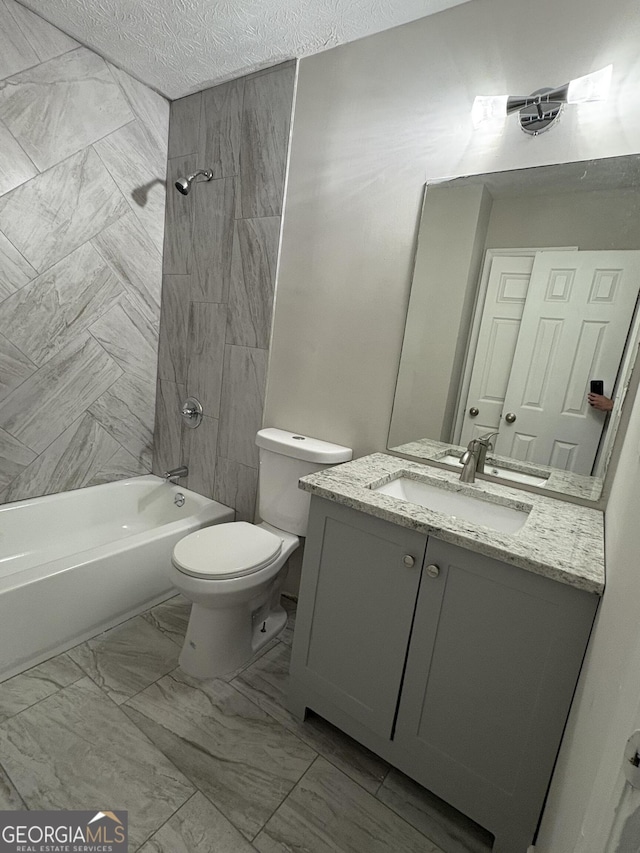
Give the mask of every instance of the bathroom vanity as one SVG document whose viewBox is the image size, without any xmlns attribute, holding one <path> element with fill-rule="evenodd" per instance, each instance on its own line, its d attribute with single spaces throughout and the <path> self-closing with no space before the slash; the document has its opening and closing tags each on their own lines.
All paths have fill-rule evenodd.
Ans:
<svg viewBox="0 0 640 853">
<path fill-rule="evenodd" d="M 602 513 L 491 483 L 463 485 L 451 474 L 380 453 L 304 478 L 301 484 L 312 496 L 291 669 L 289 705 L 301 719 L 310 708 L 495 834 L 494 853 L 524 853 L 533 841 L 604 582 Z M 386 486 L 402 480 L 422 484 L 462 503 L 454 516 L 401 497 L 386 493 Z M 512 511 L 519 529 L 510 533 L 470 520 L 476 507 L 489 512 L 487 524 L 493 524 L 492 508 Z"/>
</svg>

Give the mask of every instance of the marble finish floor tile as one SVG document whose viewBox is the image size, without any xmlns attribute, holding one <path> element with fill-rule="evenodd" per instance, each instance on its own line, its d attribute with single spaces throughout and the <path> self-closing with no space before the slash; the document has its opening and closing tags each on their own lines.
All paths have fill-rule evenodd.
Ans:
<svg viewBox="0 0 640 853">
<path fill-rule="evenodd" d="M 191 612 L 191 603 L 181 595 L 177 595 L 167 601 L 160 604 L 143 614 L 143 617 L 159 631 L 182 647 Z"/>
<path fill-rule="evenodd" d="M 6 492 L 5 501 L 18 500 L 80 488 L 88 484 L 96 473 L 102 470 L 118 449 L 119 445 L 89 414 L 84 414 L 59 436 L 12 481 Z"/>
<path fill-rule="evenodd" d="M 213 853 L 255 853 L 255 849 L 209 800 L 205 796 L 198 792 L 172 816 L 170 820 L 140 849 L 140 853 Z"/>
<path fill-rule="evenodd" d="M 131 722 L 123 712 L 88 678 L 84 678 L 15 716 L 0 725 L 0 751 L 4 768 L 29 809 L 90 809 L 107 802 L 112 809 L 128 809 L 130 845 L 133 851 L 155 832 L 194 792 L 193 786 Z"/>
<path fill-rule="evenodd" d="M 69 655 L 117 705 L 122 703 L 172 670 L 177 666 L 179 651 L 176 644 L 165 636 L 146 620 L 141 617 L 137 617 L 113 629 L 70 650 Z"/>
<path fill-rule="evenodd" d="M 0 764 L 0 811 L 24 810 L 25 804 L 13 785 L 6 773 Z"/>
<path fill-rule="evenodd" d="M 389 769 L 389 764 L 319 717 L 310 715 L 302 724 L 285 708 L 289 670 L 290 648 L 280 643 L 248 667 L 233 680 L 233 686 L 272 716 L 293 733 L 372 794 L 376 792 Z"/>
<path fill-rule="evenodd" d="M 93 323 L 116 305 L 124 290 L 117 278 L 90 244 L 85 244 L 5 300 L 0 311 L 0 331 L 37 365 L 41 365 L 75 339 Z"/>
<path fill-rule="evenodd" d="M 0 684 L 0 723 L 84 677 L 84 673 L 71 659 L 67 654 L 62 654 L 9 679 Z"/>
<path fill-rule="evenodd" d="M 93 338 L 83 335 L 50 360 L 6 397 L 0 409 L 0 429 L 4 429 L 32 450 L 41 453 L 122 375 L 122 371 Z"/>
<path fill-rule="evenodd" d="M 94 150 L 89 147 L 0 198 L 0 230 L 35 269 L 42 272 L 128 213 L 128 205 Z"/>
<path fill-rule="evenodd" d="M 493 836 L 468 818 L 395 769 L 391 769 L 377 794 L 377 798 L 388 805 L 391 809 L 448 853 L 490 853 L 493 843 Z"/>
<path fill-rule="evenodd" d="M 333 853 L 390 853 L 445 853 L 443 851 L 350 779 L 326 761 L 320 756 L 255 839 L 254 846 L 262 853 Z"/>
<path fill-rule="evenodd" d="M 120 88 L 114 80 L 102 58 L 88 48 L 79 48 L 12 76 L 0 90 L 0 118 L 41 172 L 48 169 L 126 124 L 135 118 Z"/>
<path fill-rule="evenodd" d="M 176 670 L 121 706 L 133 721 L 220 810 L 248 839 L 253 837 L 290 791 L 314 759 L 316 753 L 287 731 L 272 718 L 222 680 L 197 681 Z"/>
<path fill-rule="evenodd" d="M 36 277 L 37 273 L 33 268 L 4 235 L 0 232 L 0 301 L 2 301 Z"/>
</svg>

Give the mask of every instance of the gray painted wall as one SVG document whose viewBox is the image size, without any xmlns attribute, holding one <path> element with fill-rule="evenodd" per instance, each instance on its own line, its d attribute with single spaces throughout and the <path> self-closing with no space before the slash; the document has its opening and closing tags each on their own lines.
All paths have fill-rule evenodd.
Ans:
<svg viewBox="0 0 640 853">
<path fill-rule="evenodd" d="M 11 501 L 103 482 L 150 471 L 160 297 L 168 102 L 15 2 L 8 0 L 0 5 L 0 315 L 0 501 Z"/>
<path fill-rule="evenodd" d="M 424 180 L 640 152 L 640 66 L 637 62 L 640 16 L 636 0 L 620 0 L 614 5 L 592 0 L 537 0 L 535 20 L 554 22 L 536 42 L 535 58 L 523 45 L 532 31 L 530 4 L 498 0 L 475 0 L 450 11 L 302 60 L 300 66 L 265 412 L 266 426 L 282 426 L 354 447 L 357 455 L 385 448 L 404 326 L 422 189 Z M 637 601 L 640 597 L 637 524 L 639 431 L 634 427 L 627 442 L 627 464 L 620 463 L 609 506 L 607 538 L 608 608 L 601 611 L 536 848 L 541 853 L 602 853 L 616 803 L 609 800 L 629 731 L 620 701 L 622 683 L 637 698 Z M 502 127 L 473 130 L 469 112 L 476 93 L 519 93 L 559 84 L 612 62 L 615 68 L 610 100 L 566 109 L 558 126 L 537 138 L 526 137 L 512 117 Z M 640 425 L 640 409 L 633 416 Z"/>
<path fill-rule="evenodd" d="M 154 467 L 157 474 L 183 463 L 189 465 L 188 487 L 236 509 L 237 518 L 253 521 L 257 486 L 258 453 L 254 440 L 262 421 L 284 186 L 295 76 L 294 62 L 271 69 L 172 102 L 169 139 L 169 191 L 167 201 Z M 204 420 L 195 431 L 184 427 L 178 412 L 185 397 L 194 395 L 203 405 Z M 172 188 L 177 177 L 197 168 L 214 170 L 213 180 L 195 184 L 186 198 Z"/>
</svg>

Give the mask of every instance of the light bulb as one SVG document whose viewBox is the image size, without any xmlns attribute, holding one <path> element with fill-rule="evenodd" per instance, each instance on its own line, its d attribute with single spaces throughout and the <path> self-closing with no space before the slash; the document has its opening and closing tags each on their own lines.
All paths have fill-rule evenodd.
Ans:
<svg viewBox="0 0 640 853">
<path fill-rule="evenodd" d="M 474 128 L 478 128 L 484 121 L 494 121 L 506 118 L 506 107 L 508 95 L 502 95 L 500 96 L 477 96 L 474 101 L 472 109 L 472 120 Z"/>
<path fill-rule="evenodd" d="M 591 101 L 604 100 L 607 96 L 611 80 L 613 66 L 609 65 L 603 69 L 581 77 L 577 78 L 569 83 L 567 95 L 567 103 L 581 103 Z"/>
</svg>

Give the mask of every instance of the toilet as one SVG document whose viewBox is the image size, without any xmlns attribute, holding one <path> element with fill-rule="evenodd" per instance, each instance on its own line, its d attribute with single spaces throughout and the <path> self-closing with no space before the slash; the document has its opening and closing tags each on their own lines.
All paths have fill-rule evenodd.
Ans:
<svg viewBox="0 0 640 853">
<path fill-rule="evenodd" d="M 286 575 L 285 562 L 299 545 L 299 537 L 306 535 L 310 495 L 298 489 L 298 478 L 322 469 L 352 459 L 352 449 L 274 428 L 258 431 L 256 443 L 260 449 L 258 508 L 261 523 L 231 522 L 204 528 L 188 535 L 176 544 L 172 557 L 171 580 L 180 593 L 193 603 L 179 664 L 188 675 L 203 679 L 224 675 L 237 669 L 284 629 L 288 617 L 280 602 L 280 591 Z"/>
</svg>

